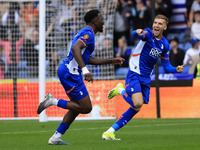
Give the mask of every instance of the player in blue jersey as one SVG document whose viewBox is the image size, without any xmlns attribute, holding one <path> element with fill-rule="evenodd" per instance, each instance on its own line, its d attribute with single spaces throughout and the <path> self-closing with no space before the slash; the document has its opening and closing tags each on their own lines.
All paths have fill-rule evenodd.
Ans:
<svg viewBox="0 0 200 150">
<path fill-rule="evenodd" d="M 91 54 L 93 53 L 95 46 L 95 34 L 98 32 L 103 32 L 103 27 L 104 23 L 103 18 L 99 10 L 91 10 L 86 13 L 84 17 L 84 22 L 85 20 L 87 26 L 80 30 L 74 38 L 72 42 L 71 48 L 68 56 L 63 60 L 58 69 L 58 73 L 59 79 L 67 94 L 70 100 L 70 101 L 65 100 L 61 99 L 57 99 L 50 93 L 46 94 L 44 101 L 39 104 L 37 112 L 39 114 L 45 109 L 53 105 L 69 110 L 65 115 L 60 125 L 57 129 L 53 136 L 49 139 L 48 143 L 52 145 L 65 145 L 69 144 L 61 140 L 61 136 L 64 134 L 71 124 L 79 114 L 87 114 L 92 110 L 92 106 L 90 98 L 87 90 L 83 80 L 82 73 L 85 80 L 89 82 L 93 82 L 93 78 L 92 75 L 87 68 L 86 64 L 98 65 L 107 64 L 117 64 L 121 65 L 124 60 L 123 58 L 103 59 L 92 57 Z"/>
<path fill-rule="evenodd" d="M 129 62 L 129 70 L 126 77 L 125 84 L 125 89 L 122 83 L 120 83 L 113 89 L 108 93 L 108 99 L 110 99 L 117 95 L 121 94 L 127 103 L 130 104 L 130 108 L 124 113 L 122 115 L 114 125 L 101 135 L 104 140 L 120 140 L 115 137 L 114 132 L 120 129 L 130 121 L 134 115 L 138 113 L 143 105 L 144 104 L 149 104 L 150 86 L 151 81 L 150 76 L 152 71 L 159 57 L 161 57 L 162 64 L 166 72 L 183 72 L 184 66 L 171 67 L 169 60 L 169 53 L 170 49 L 169 47 L 169 43 L 163 35 L 163 31 L 167 29 L 168 19 L 166 16 L 161 15 L 157 15 L 154 20 L 152 30 L 148 28 L 144 29 L 137 29 L 132 32 L 132 36 L 140 39 L 131 55 Z"/>
</svg>

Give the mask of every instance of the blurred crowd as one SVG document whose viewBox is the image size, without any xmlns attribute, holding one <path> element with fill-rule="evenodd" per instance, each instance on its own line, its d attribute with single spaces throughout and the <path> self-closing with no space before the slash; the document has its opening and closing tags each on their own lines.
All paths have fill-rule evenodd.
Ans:
<svg viewBox="0 0 200 150">
<path fill-rule="evenodd" d="M 114 53 L 114 57 L 123 57 L 125 61 L 122 67 L 115 66 L 116 75 L 120 75 L 125 72 L 121 69 L 128 69 L 128 63 L 129 57 L 137 42 L 138 41 L 131 36 L 132 31 L 139 28 L 151 28 L 152 24 L 152 6 L 155 6 L 155 14 L 165 14 L 170 20 L 167 31 L 163 34 L 170 41 L 170 61 L 173 66 L 181 65 L 183 64 L 186 66 L 185 73 L 192 73 L 196 76 L 199 76 L 200 52 L 200 0 L 156 0 L 154 5 L 151 4 L 151 0 L 116 0 L 116 7 L 114 17 L 112 17 L 113 5 L 113 1 L 109 1 L 105 7 L 103 0 L 87 0 L 83 2 L 75 0 L 60 0 L 58 1 L 47 1 L 46 6 L 46 55 L 47 75 L 45 76 L 52 77 L 57 76 L 57 67 L 69 48 L 70 42 L 80 28 L 79 22 L 81 21 L 85 11 L 93 8 L 97 8 L 101 10 L 105 17 L 105 34 L 97 36 L 95 52 L 97 54 L 101 51 L 103 57 L 111 56 L 109 51 L 104 51 L 104 49 L 112 49 L 112 44 L 114 48 L 112 52 Z M 8 2 L 0 2 L 0 79 L 8 79 L 13 77 L 13 71 L 14 67 L 13 58 L 16 58 L 19 78 L 38 78 L 39 52 L 39 2 L 16 2 L 14 15 L 15 17 L 14 24 L 17 34 L 15 35 L 16 57 L 13 57 L 12 48 L 12 33 L 10 17 L 10 10 L 11 4 Z M 115 27 L 112 33 L 112 24 Z M 110 26 L 111 30 L 107 30 Z M 84 27 L 84 22 L 81 26 Z"/>
<path fill-rule="evenodd" d="M 170 63 L 175 67 L 184 64 L 185 68 L 184 73 L 189 73 L 194 74 L 194 77 L 199 77 L 200 72 L 199 68 L 200 64 L 200 11 L 200 0 L 156 0 L 154 5 L 151 4 L 151 0 L 118 0 L 115 16 L 114 37 L 115 57 L 124 57 L 126 61 L 123 67 L 116 68 L 116 74 L 122 75 L 122 72 L 127 72 L 128 68 L 128 61 L 131 51 L 134 50 L 134 47 L 137 42 L 137 39 L 132 39 L 131 32 L 136 29 L 140 28 L 142 29 L 147 28 L 151 28 L 152 24 L 152 15 L 162 14 L 168 17 L 170 21 L 168 25 L 168 29 L 164 32 L 164 36 L 169 40 L 170 46 Z M 159 73 L 165 73 L 159 59 Z M 155 8 L 155 12 L 152 14 L 152 6 Z"/>
</svg>

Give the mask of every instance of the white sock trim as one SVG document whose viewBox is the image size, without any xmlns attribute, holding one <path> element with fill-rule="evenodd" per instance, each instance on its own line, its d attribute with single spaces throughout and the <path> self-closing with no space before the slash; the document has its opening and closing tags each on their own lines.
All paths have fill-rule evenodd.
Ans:
<svg viewBox="0 0 200 150">
<path fill-rule="evenodd" d="M 58 102 L 58 101 L 55 97 L 52 101 L 52 104 L 56 106 L 57 106 Z"/>
<path fill-rule="evenodd" d="M 62 134 L 57 131 L 56 131 L 52 137 L 57 138 L 61 138 Z"/>
<path fill-rule="evenodd" d="M 120 94 L 126 89 L 122 88 L 119 88 L 118 91 L 119 95 Z"/>
<path fill-rule="evenodd" d="M 104 133 L 114 133 L 115 131 L 113 127 L 111 127 Z"/>
</svg>

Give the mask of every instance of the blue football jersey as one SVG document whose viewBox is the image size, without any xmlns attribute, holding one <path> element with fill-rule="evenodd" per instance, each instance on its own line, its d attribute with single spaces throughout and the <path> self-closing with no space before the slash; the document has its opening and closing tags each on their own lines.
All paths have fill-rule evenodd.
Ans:
<svg viewBox="0 0 200 150">
<path fill-rule="evenodd" d="M 86 47 L 83 49 L 81 49 L 82 57 L 85 64 L 87 64 L 90 59 L 90 57 L 94 50 L 95 46 L 95 36 L 93 30 L 90 26 L 88 26 L 83 28 L 76 34 L 76 35 L 73 40 L 72 43 L 68 56 L 63 60 L 63 62 L 67 68 L 68 68 L 70 73 L 73 74 L 78 75 L 82 73 L 81 69 L 78 65 L 78 64 L 75 59 L 73 55 L 73 53 L 72 48 L 74 44 L 75 44 L 77 40 L 81 40 L 84 44 Z"/>
<path fill-rule="evenodd" d="M 161 57 L 162 59 L 169 60 L 169 52 L 170 48 L 169 47 L 169 42 L 163 35 L 161 39 L 158 39 L 154 37 L 151 29 L 147 28 L 143 30 L 143 36 L 138 37 L 139 39 L 139 41 L 136 46 L 132 53 L 130 58 L 129 63 L 130 70 L 139 74 L 146 77 L 150 77 L 151 74 L 153 70 L 154 66 L 159 58 Z"/>
</svg>

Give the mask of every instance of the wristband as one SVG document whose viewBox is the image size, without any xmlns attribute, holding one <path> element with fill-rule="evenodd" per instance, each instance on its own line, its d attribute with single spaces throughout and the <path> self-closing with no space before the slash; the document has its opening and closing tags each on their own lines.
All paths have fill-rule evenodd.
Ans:
<svg viewBox="0 0 200 150">
<path fill-rule="evenodd" d="M 84 75 L 88 73 L 90 73 L 86 66 L 82 68 L 82 74 Z"/>
</svg>

